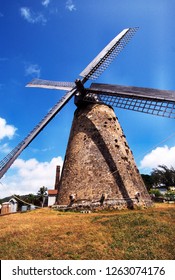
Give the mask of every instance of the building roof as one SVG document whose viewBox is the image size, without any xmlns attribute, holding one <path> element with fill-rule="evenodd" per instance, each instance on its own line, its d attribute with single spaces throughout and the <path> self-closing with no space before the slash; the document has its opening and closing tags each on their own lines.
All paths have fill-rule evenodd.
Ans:
<svg viewBox="0 0 175 280">
<path fill-rule="evenodd" d="M 48 190 L 48 195 L 57 195 L 58 191 L 59 190 Z"/>
</svg>

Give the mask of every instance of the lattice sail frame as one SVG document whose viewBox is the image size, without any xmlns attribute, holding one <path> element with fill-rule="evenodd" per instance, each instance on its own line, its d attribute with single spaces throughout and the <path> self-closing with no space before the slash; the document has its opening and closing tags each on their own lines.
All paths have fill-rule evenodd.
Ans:
<svg viewBox="0 0 175 280">
<path fill-rule="evenodd" d="M 175 118 L 175 102 L 171 101 L 161 100 L 152 99 L 152 98 L 135 97 L 116 95 L 107 95 L 103 93 L 98 94 L 92 91 L 92 92 L 87 94 L 84 98 L 84 101 L 86 101 L 94 103 L 104 103 L 113 107 L 115 107 L 134 111 L 141 112 L 154 115 L 171 118 Z"/>
<path fill-rule="evenodd" d="M 107 94 L 104 89 L 97 92 L 92 89 L 88 90 L 83 87 L 84 83 L 89 79 L 96 80 L 123 49 L 127 44 L 139 28 L 135 28 L 131 28 L 125 29 L 110 42 L 80 74 L 84 78 L 80 81 L 82 85 L 76 81 L 74 83 L 68 82 L 61 82 L 45 80 L 35 79 L 26 86 L 51 89 L 64 90 L 69 90 L 61 99 L 40 122 L 27 136 L 24 140 L 19 143 L 4 159 L 0 161 L 0 178 L 2 177 L 22 151 L 27 147 L 40 132 L 50 121 L 66 104 L 79 91 L 84 94 L 86 92 L 84 100 L 97 103 L 102 103 L 124 109 L 142 112 L 155 115 L 172 118 L 175 118 L 175 92 L 171 95 L 170 91 L 165 91 L 164 98 L 161 98 L 160 91 L 156 90 L 156 94 L 149 90 L 150 95 L 146 96 L 142 96 L 139 92 L 141 88 L 130 87 L 131 91 L 130 93 L 124 89 L 125 93 L 122 94 L 117 92 L 116 89 L 111 92 L 111 85 Z M 80 88 L 77 86 L 80 85 Z"/>
<path fill-rule="evenodd" d="M 50 111 L 40 122 L 29 134 L 26 138 L 17 145 L 4 159 L 0 161 L 0 179 L 10 167 L 23 150 L 27 147 L 40 132 L 50 121 L 66 104 L 79 90 L 77 80 L 73 83 L 67 82 L 61 82 L 45 80 L 37 79 L 36 78 L 26 86 L 51 89 L 64 90 L 69 90 L 63 97 Z M 133 36 L 138 28 L 127 28 L 129 29 L 124 29 L 121 33 L 114 38 L 80 74 L 84 78 L 80 81 L 82 85 L 90 78 L 96 79 L 109 65 L 114 59 L 121 51 Z M 80 87 L 81 89 L 85 89 L 81 86 Z"/>
<path fill-rule="evenodd" d="M 76 90 L 76 88 L 73 88 L 73 89 L 65 94 L 53 107 L 48 113 L 34 128 L 12 151 L 3 159 L 0 162 L 0 178 L 1 178 L 20 154 L 33 140 L 41 131 L 54 117 L 63 107 L 75 94 Z"/>
<path fill-rule="evenodd" d="M 86 80 L 91 79 L 89 80 L 94 80 L 98 78 L 107 68 L 123 49 L 132 38 L 134 36 L 138 29 L 138 27 L 134 27 L 136 28 L 131 28 L 125 29 L 112 40 L 94 59 L 80 74 L 80 76 L 84 77 Z"/>
<path fill-rule="evenodd" d="M 75 87 L 75 83 L 73 82 L 64 82 L 54 81 L 39 79 L 33 79 L 31 82 L 26 85 L 26 87 L 34 87 L 50 89 L 63 90 L 70 90 Z"/>
<path fill-rule="evenodd" d="M 129 110 L 136 111 L 159 116 L 171 118 L 175 118 L 175 103 L 171 102 L 161 101 L 137 98 L 138 99 L 134 98 L 129 97 L 129 98 L 119 96 L 117 97 L 111 96 L 111 97 L 103 95 L 100 95 L 101 101 L 109 105 L 120 108 Z"/>
</svg>

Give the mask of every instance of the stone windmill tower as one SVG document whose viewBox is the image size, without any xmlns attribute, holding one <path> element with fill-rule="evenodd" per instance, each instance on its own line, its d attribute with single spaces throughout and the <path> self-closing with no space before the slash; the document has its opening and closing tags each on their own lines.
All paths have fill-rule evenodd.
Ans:
<svg viewBox="0 0 175 280">
<path fill-rule="evenodd" d="M 27 86 L 36 87 L 40 87 L 52 89 L 63 89 L 68 91 L 64 96 L 18 146 L 0 162 L 0 178 L 2 177 L 21 152 L 26 148 L 39 133 L 74 95 L 77 108 L 75 112 L 69 139 L 62 173 L 59 185 L 58 205 L 64 205 L 79 208 L 96 208 L 100 207 L 113 208 L 132 208 L 136 205 L 143 206 L 151 206 L 151 201 L 135 163 L 133 156 L 121 127 L 115 114 L 112 106 L 167 117 L 175 118 L 175 92 L 153 89 L 92 83 L 90 88 L 85 88 L 84 85 L 88 79 L 96 79 L 109 65 L 113 60 L 121 51 L 136 32 L 137 28 L 129 28 L 124 30 L 109 43 L 87 67 L 80 74 L 83 78 L 72 83 L 68 82 L 57 82 L 35 79 Z"/>
</svg>

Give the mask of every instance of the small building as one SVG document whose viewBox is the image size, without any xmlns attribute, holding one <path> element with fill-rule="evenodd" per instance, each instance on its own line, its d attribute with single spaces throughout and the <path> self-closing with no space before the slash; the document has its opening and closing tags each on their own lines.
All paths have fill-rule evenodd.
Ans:
<svg viewBox="0 0 175 280">
<path fill-rule="evenodd" d="M 11 204 L 8 202 L 4 202 L 3 204 L 2 202 L 1 215 L 12 213 L 11 212 Z"/>
<path fill-rule="evenodd" d="M 17 212 L 18 207 L 18 203 L 16 199 L 15 198 L 11 198 L 9 201 L 9 202 L 11 205 L 11 213 L 13 213 Z"/>
<path fill-rule="evenodd" d="M 53 206 L 56 202 L 58 191 L 59 190 L 48 190 L 48 207 L 51 206 Z"/>
<path fill-rule="evenodd" d="M 55 184 L 55 188 L 53 189 L 48 190 L 48 207 L 50 207 L 54 205 L 55 204 L 56 204 L 58 192 L 60 177 L 60 166 L 56 166 L 56 171 Z"/>
<path fill-rule="evenodd" d="M 17 212 L 18 207 L 18 203 L 16 199 L 14 198 L 12 198 L 7 202 L 2 203 L 1 213 L 2 215 L 6 214 L 13 213 Z"/>
</svg>

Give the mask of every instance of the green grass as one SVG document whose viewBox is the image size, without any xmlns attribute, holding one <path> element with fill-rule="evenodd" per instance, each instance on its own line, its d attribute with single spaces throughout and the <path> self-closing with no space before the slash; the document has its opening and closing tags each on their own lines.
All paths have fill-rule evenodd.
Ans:
<svg viewBox="0 0 175 280">
<path fill-rule="evenodd" d="M 161 204 L 153 208 L 144 210 L 116 211 L 86 214 L 69 212 L 65 213 L 47 209 L 38 210 L 26 213 L 9 215 L 0 217 L 0 259 L 69 259 L 71 260 L 82 259 L 88 260 L 93 259 L 111 259 L 132 260 L 136 259 L 159 260 L 175 260 L 175 205 L 167 205 Z"/>
</svg>

